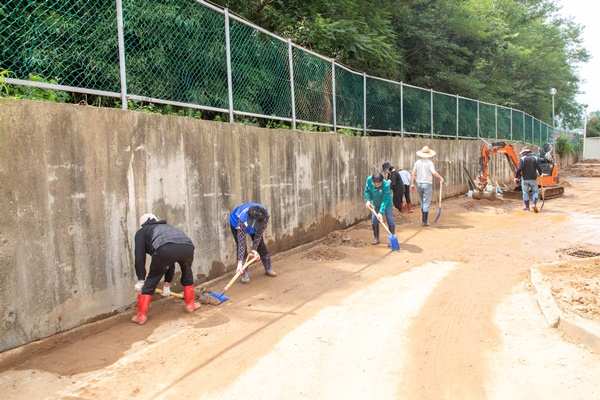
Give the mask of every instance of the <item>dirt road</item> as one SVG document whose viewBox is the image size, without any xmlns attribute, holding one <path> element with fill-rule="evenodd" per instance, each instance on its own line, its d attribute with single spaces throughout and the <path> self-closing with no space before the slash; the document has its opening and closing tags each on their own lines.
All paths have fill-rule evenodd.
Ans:
<svg viewBox="0 0 600 400">
<path fill-rule="evenodd" d="M 600 399 L 600 355 L 563 337 L 560 330 L 549 328 L 535 301 L 528 268 L 535 263 L 574 259 L 600 248 L 600 214 L 596 204 L 600 194 L 600 179 L 594 174 L 581 174 L 577 166 L 561 175 L 566 187 L 564 197 L 546 201 L 542 213 L 524 212 L 520 201 L 478 201 L 463 197 L 443 201 L 441 219 L 430 227 L 421 228 L 419 211 L 399 216 L 397 234 L 402 251 L 391 253 L 385 244 L 370 246 L 372 235 L 368 222 L 330 236 L 324 241 L 273 257 L 279 278 L 267 278 L 258 268 L 252 269 L 250 285 L 234 284 L 228 292 L 230 300 L 218 306 L 205 305 L 194 314 L 184 314 L 181 299 L 154 297 L 146 326 L 129 323 L 133 311 L 0 355 L 0 390 L 9 399 L 278 399 Z M 228 277 L 210 285 L 209 290 L 220 291 Z M 431 215 L 438 214 L 436 203 Z"/>
</svg>

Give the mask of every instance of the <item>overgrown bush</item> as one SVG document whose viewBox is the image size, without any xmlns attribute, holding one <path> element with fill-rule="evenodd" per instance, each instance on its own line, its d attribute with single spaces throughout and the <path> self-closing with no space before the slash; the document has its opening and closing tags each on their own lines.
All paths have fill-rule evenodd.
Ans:
<svg viewBox="0 0 600 400">
<path fill-rule="evenodd" d="M 569 155 L 575 155 L 576 153 L 575 148 L 570 138 L 564 135 L 560 135 L 556 140 L 555 145 L 555 151 L 562 157 Z"/>
</svg>

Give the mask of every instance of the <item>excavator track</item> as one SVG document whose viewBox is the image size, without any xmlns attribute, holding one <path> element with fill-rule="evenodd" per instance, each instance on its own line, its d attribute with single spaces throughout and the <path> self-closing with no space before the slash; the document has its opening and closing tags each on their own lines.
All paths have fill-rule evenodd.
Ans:
<svg viewBox="0 0 600 400">
<path fill-rule="evenodd" d="M 559 185 L 553 185 L 551 186 L 544 186 L 542 191 L 541 187 L 540 189 L 541 195 L 541 199 L 549 199 L 559 197 L 563 195 L 564 193 L 564 187 Z"/>
</svg>

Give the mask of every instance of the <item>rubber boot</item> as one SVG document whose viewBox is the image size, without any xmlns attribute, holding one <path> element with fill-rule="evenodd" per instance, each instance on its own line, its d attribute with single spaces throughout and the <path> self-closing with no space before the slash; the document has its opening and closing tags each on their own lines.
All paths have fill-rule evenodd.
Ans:
<svg viewBox="0 0 600 400">
<path fill-rule="evenodd" d="M 404 205 L 405 204 L 401 203 L 400 204 L 399 212 L 402 213 L 404 212 Z"/>
<path fill-rule="evenodd" d="M 528 200 L 524 201 L 525 208 L 524 206 L 523 210 L 529 211 L 530 210 L 529 205 L 530 204 L 529 200 Z"/>
<path fill-rule="evenodd" d="M 407 205 L 408 213 L 412 213 L 414 212 L 412 208 L 412 204 L 411 203 L 407 203 Z"/>
<path fill-rule="evenodd" d="M 183 286 L 184 299 L 186 304 L 185 308 L 187 313 L 188 312 L 192 312 L 200 308 L 201 304 L 197 302 L 195 302 L 195 294 L 194 287 L 193 285 Z"/>
<path fill-rule="evenodd" d="M 138 302 L 137 306 L 138 310 L 137 315 L 133 317 L 131 321 L 138 324 L 142 325 L 146 323 L 147 319 L 147 312 L 153 295 L 138 294 Z"/>
<path fill-rule="evenodd" d="M 422 226 L 430 226 L 430 224 L 428 222 L 428 216 L 429 212 L 424 212 L 424 211 L 422 212 L 423 216 L 423 221 Z"/>
<path fill-rule="evenodd" d="M 374 235 L 374 239 L 372 243 L 372 245 L 376 245 L 379 244 L 379 225 L 372 224 Z"/>
<path fill-rule="evenodd" d="M 263 257 L 261 257 L 265 272 L 265 276 L 266 275 L 270 277 L 275 277 L 278 275 L 277 274 L 272 268 L 270 257 L 270 253 L 268 253 Z"/>
</svg>

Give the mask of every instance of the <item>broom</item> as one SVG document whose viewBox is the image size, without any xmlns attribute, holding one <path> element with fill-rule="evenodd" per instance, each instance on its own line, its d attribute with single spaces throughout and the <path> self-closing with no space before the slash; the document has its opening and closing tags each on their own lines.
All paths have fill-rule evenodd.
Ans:
<svg viewBox="0 0 600 400">
<path fill-rule="evenodd" d="M 375 211 L 372 204 L 370 204 L 367 206 L 369 209 L 376 217 L 383 226 L 388 233 L 388 240 L 392 251 L 398 251 L 400 250 L 400 246 L 397 238 L 395 234 L 392 234 L 387 226 L 384 222 L 382 217 L 378 214 Z"/>
<path fill-rule="evenodd" d="M 252 253 L 249 253 L 245 263 L 239 271 L 237 271 L 233 278 L 230 280 L 221 293 L 210 292 L 208 296 L 214 298 L 218 301 L 217 305 L 229 299 L 229 297 L 224 294 L 235 281 L 246 269 L 249 265 L 259 259 L 261 257 L 256 257 L 250 258 Z"/>
</svg>

